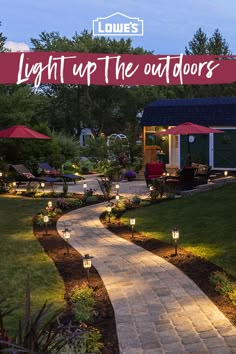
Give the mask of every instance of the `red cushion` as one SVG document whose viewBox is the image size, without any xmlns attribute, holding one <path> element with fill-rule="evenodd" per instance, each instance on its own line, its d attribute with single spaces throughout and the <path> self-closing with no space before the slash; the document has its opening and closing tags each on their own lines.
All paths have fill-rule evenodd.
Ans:
<svg viewBox="0 0 236 354">
<path fill-rule="evenodd" d="M 163 163 L 148 163 L 146 167 L 148 177 L 150 175 L 162 175 L 163 171 Z"/>
</svg>

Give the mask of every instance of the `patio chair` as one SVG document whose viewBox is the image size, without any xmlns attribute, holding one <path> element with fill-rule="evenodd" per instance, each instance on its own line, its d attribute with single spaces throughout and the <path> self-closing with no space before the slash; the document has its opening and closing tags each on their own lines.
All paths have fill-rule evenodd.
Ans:
<svg viewBox="0 0 236 354">
<path fill-rule="evenodd" d="M 151 183 L 152 185 L 152 180 L 158 178 L 162 176 L 165 171 L 164 170 L 164 163 L 160 162 L 148 162 L 147 164 L 146 162 L 144 174 L 147 186 L 148 187 Z"/>
<path fill-rule="evenodd" d="M 181 171 L 175 176 L 169 176 L 165 177 L 164 184 L 165 182 L 165 189 L 172 192 L 177 193 L 184 190 L 190 190 L 194 188 L 194 180 L 196 169 L 195 167 L 191 167 L 185 166 L 187 167 L 183 167 Z"/>
<path fill-rule="evenodd" d="M 55 182 L 58 182 L 62 180 L 60 178 L 50 177 L 37 177 L 32 174 L 23 164 L 19 164 L 17 165 L 9 165 L 10 169 L 13 169 L 16 174 L 15 178 L 18 186 L 23 182 L 28 182 L 28 184 L 29 186 L 31 182 L 39 182 L 49 183 L 52 187 Z"/>
<path fill-rule="evenodd" d="M 192 167 L 196 168 L 196 170 L 194 178 L 194 183 L 197 187 L 197 185 L 207 184 L 210 174 L 211 170 L 211 166 L 210 166 L 206 164 L 200 164 L 192 163 Z"/>
<path fill-rule="evenodd" d="M 62 174 L 53 167 L 48 163 L 47 162 L 43 162 L 38 164 L 40 170 L 43 175 L 46 176 L 61 177 L 65 183 L 72 181 L 73 182 L 76 184 L 76 181 L 84 179 L 83 177 L 75 174 L 70 173 L 68 174 Z"/>
</svg>

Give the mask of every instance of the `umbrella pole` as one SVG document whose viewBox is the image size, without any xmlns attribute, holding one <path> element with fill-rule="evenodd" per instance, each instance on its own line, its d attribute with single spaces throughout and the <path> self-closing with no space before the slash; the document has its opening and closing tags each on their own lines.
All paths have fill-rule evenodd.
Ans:
<svg viewBox="0 0 236 354">
<path fill-rule="evenodd" d="M 188 142 L 188 163 L 190 167 L 191 165 L 191 161 L 190 148 L 189 135 L 187 136 Z"/>
</svg>

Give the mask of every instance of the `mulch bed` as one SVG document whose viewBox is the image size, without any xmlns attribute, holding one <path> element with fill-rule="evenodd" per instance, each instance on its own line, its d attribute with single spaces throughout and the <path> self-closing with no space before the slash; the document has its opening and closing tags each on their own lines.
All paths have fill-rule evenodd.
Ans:
<svg viewBox="0 0 236 354">
<path fill-rule="evenodd" d="M 182 248 L 178 247 L 178 253 L 176 257 L 175 254 L 173 245 L 152 238 L 148 238 L 140 233 L 135 232 L 133 240 L 131 237 L 131 231 L 129 227 L 121 224 L 118 219 L 115 223 L 110 224 L 106 222 L 101 217 L 101 220 L 110 231 L 123 238 L 163 258 L 177 267 L 196 283 L 202 291 L 206 294 L 234 325 L 236 325 L 236 307 L 227 298 L 215 291 L 214 285 L 209 280 L 210 274 L 215 271 L 223 271 L 223 269 L 201 257 L 189 252 Z M 228 275 L 231 280 L 232 276 Z"/>
<path fill-rule="evenodd" d="M 83 286 L 87 281 L 87 275 L 83 267 L 82 261 L 82 257 L 78 252 L 59 236 L 56 229 L 56 219 L 48 227 L 48 235 L 46 235 L 45 229 L 33 223 L 34 234 L 48 255 L 54 262 L 65 284 L 65 299 L 68 305 L 65 317 L 66 322 L 75 320 L 70 308 L 69 296 L 73 288 Z M 102 353 L 107 354 L 117 354 L 119 353 L 115 319 L 113 309 L 105 287 L 98 273 L 93 266 L 90 271 L 89 282 L 89 286 L 93 289 L 95 296 L 96 302 L 94 321 L 90 324 L 101 331 L 103 339 L 104 348 Z"/>
</svg>

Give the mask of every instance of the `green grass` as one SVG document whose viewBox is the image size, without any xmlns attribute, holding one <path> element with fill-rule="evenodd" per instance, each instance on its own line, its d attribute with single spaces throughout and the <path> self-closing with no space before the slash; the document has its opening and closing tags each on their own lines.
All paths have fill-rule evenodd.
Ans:
<svg viewBox="0 0 236 354">
<path fill-rule="evenodd" d="M 56 269 L 54 264 L 46 254 L 33 234 L 32 225 L 32 217 L 44 207 L 46 202 L 42 200 L 25 199 L 12 197 L 6 197 L 0 196 L 0 292 L 0 296 L 9 300 L 11 304 L 24 303 L 25 299 L 26 279 L 28 273 L 30 273 L 30 277 L 32 304 L 33 309 L 39 309 L 45 301 L 52 302 L 57 306 L 64 305 L 64 284 Z M 7 328 L 13 333 L 18 323 L 18 318 L 25 314 L 23 309 L 16 312 L 14 316 L 7 321 Z"/>
<path fill-rule="evenodd" d="M 121 220 L 127 224 L 131 215 L 135 215 L 136 219 L 135 230 L 141 232 L 149 237 L 153 237 L 166 242 L 172 243 L 172 239 L 171 230 L 175 227 L 179 228 L 180 234 L 179 245 L 190 251 L 207 259 L 217 265 L 221 266 L 226 271 L 236 276 L 236 184 L 230 184 L 217 189 L 183 198 L 168 201 L 143 208 L 137 209 L 133 212 L 127 212 Z"/>
</svg>

